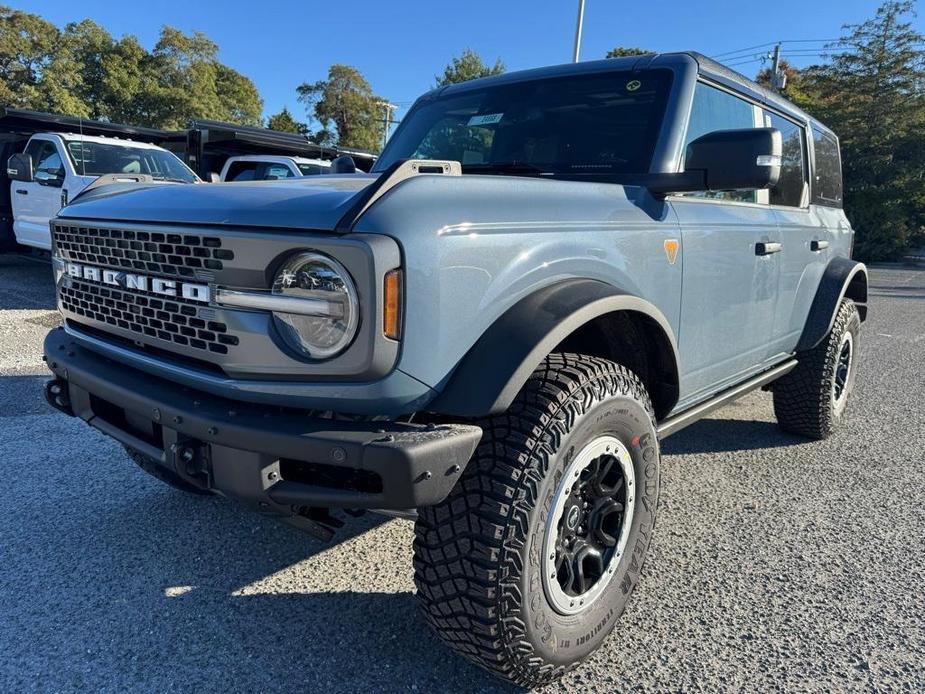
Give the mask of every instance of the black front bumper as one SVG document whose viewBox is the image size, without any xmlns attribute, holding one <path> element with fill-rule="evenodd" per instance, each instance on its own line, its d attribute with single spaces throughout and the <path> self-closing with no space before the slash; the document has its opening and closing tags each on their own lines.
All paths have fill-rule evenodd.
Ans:
<svg viewBox="0 0 925 694">
<path fill-rule="evenodd" d="M 150 457 L 191 484 L 237 498 L 254 505 L 261 512 L 286 516 L 319 507 L 366 508 L 402 510 L 434 504 L 445 498 L 467 464 L 482 434 L 479 427 L 468 425 L 430 425 L 372 421 L 358 422 L 321 418 L 304 411 L 247 404 L 196 391 L 133 369 L 86 348 L 60 328 L 48 334 L 44 346 L 47 363 L 56 378 L 46 386 L 46 396 L 54 407 L 79 417 L 108 435 Z"/>
</svg>

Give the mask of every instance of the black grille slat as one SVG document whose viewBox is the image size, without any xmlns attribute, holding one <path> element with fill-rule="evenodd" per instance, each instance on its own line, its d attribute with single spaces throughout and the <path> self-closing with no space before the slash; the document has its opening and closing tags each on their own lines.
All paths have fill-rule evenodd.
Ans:
<svg viewBox="0 0 925 694">
<path fill-rule="evenodd" d="M 197 270 L 219 271 L 224 268 L 223 261 L 234 260 L 234 252 L 222 246 L 222 238 L 208 236 L 170 234 L 62 224 L 57 222 L 53 227 L 54 242 L 59 256 L 65 260 L 127 270 L 134 270 L 186 278 L 195 277 Z"/>
<path fill-rule="evenodd" d="M 227 334 L 227 325 L 214 320 L 206 321 L 195 317 L 198 311 L 196 305 L 179 298 L 168 300 L 153 298 L 149 293 L 105 287 L 87 281 L 70 278 L 59 286 L 59 294 L 62 307 L 70 313 L 127 330 L 142 336 L 218 354 L 227 354 L 229 347 L 238 345 L 238 338 Z"/>
</svg>

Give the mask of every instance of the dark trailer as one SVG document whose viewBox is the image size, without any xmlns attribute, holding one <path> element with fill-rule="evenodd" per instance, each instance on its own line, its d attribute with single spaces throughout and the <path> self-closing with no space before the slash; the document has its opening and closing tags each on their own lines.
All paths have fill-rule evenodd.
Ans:
<svg viewBox="0 0 925 694">
<path fill-rule="evenodd" d="M 204 181 L 210 181 L 213 173 L 218 174 L 229 157 L 242 155 L 263 154 L 286 156 L 299 156 L 308 158 L 330 160 L 342 155 L 352 156 L 359 170 L 368 171 L 376 160 L 375 153 L 362 150 L 319 145 L 311 141 L 304 135 L 209 120 L 195 119 L 188 124 L 185 161 Z"/>
</svg>

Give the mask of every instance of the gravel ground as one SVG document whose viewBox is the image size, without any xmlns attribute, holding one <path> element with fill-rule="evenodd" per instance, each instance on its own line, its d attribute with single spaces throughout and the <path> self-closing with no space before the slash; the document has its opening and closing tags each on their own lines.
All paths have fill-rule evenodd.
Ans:
<svg viewBox="0 0 925 694">
<path fill-rule="evenodd" d="M 451 654 L 430 636 L 415 610 L 410 567 L 411 523 L 368 516 L 351 521 L 333 544 L 324 545 L 290 528 L 247 513 L 228 500 L 191 498 L 160 484 L 134 468 L 117 445 L 79 422 L 51 412 L 41 400 L 40 340 L 56 322 L 48 264 L 0 255 L 0 444 L 4 469 L 0 516 L 0 691 L 488 691 L 512 691 Z M 641 582 L 619 627 L 592 660 L 548 691 L 683 690 L 925 690 L 925 493 L 921 466 L 925 436 L 925 270 L 874 269 L 870 320 L 863 327 L 862 360 L 848 428 L 825 443 L 807 443 L 777 431 L 768 394 L 756 393 L 665 441 L 659 522 Z"/>
</svg>

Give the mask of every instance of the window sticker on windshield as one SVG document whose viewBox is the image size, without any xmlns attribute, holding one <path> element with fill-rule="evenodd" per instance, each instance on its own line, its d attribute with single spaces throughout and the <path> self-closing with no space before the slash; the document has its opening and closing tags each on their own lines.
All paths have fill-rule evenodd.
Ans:
<svg viewBox="0 0 925 694">
<path fill-rule="evenodd" d="M 640 80 L 632 80 L 627 83 L 626 87 L 627 91 L 633 92 L 638 90 L 642 86 Z"/>
<path fill-rule="evenodd" d="M 472 116 L 467 123 L 468 126 L 476 126 L 494 124 L 498 123 L 502 118 L 504 114 L 502 113 L 495 113 L 493 114 L 485 114 Z"/>
</svg>

